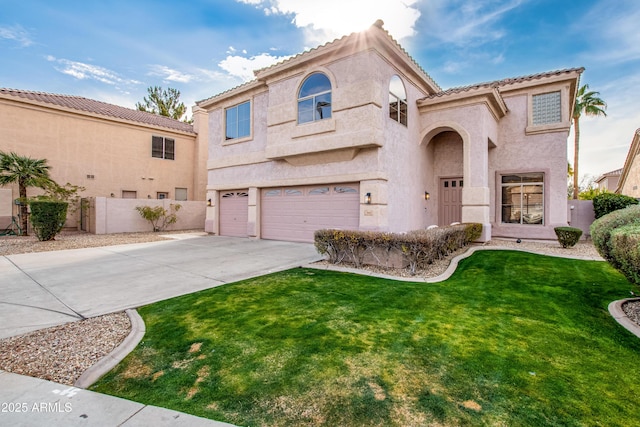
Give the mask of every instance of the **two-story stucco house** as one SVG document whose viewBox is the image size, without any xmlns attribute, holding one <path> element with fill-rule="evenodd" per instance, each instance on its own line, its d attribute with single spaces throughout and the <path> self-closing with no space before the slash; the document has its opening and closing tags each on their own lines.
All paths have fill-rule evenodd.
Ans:
<svg viewBox="0 0 640 427">
<path fill-rule="evenodd" d="M 12 89 L 0 88 L 0 130 L 2 134 L 0 150 L 34 158 L 47 160 L 52 178 L 61 185 L 68 183 L 84 187 L 82 197 L 95 197 L 145 199 L 204 200 L 206 189 L 206 143 L 199 144 L 197 123 L 199 118 L 194 114 L 194 125 L 152 114 L 82 97 Z M 16 210 L 12 201 L 18 197 L 17 184 L 0 189 L 0 217 L 14 215 Z M 69 227 L 77 226 L 77 218 L 69 216 L 67 223 Z M 30 188 L 29 195 L 35 194 L 38 190 Z"/>
<path fill-rule="evenodd" d="M 381 20 L 364 32 L 355 33 L 255 72 L 255 80 L 197 103 L 196 109 L 207 111 L 209 146 L 206 231 L 223 235 L 312 242 L 315 229 L 334 228 L 402 232 L 455 222 L 478 222 L 484 225 L 483 241 L 495 236 L 555 239 L 553 227 L 567 224 L 566 182 L 567 144 L 573 102 L 582 69 L 569 69 L 443 90 L 383 28 Z"/>
</svg>

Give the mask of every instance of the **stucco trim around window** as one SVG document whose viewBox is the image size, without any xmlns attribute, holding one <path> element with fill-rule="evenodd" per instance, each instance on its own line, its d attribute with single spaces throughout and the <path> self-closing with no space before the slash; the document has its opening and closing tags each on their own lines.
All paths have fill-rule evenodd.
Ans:
<svg viewBox="0 0 640 427">
<path fill-rule="evenodd" d="M 564 131 L 569 131 L 571 124 L 571 109 L 569 105 L 569 89 L 568 85 L 554 85 L 542 88 L 538 88 L 533 90 L 528 93 L 528 119 L 525 131 L 527 135 L 551 132 Z M 560 117 L 558 122 L 551 123 L 534 124 L 534 98 L 540 95 L 554 94 L 559 92 L 560 102 Z"/>
<path fill-rule="evenodd" d="M 224 135 L 222 145 L 229 145 L 247 141 L 253 138 L 253 104 L 252 100 L 247 100 L 224 108 L 222 116 Z"/>
</svg>

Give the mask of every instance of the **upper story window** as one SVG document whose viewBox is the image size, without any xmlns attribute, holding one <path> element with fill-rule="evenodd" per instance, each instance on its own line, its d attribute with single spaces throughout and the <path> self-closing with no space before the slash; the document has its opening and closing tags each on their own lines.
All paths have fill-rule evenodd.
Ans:
<svg viewBox="0 0 640 427">
<path fill-rule="evenodd" d="M 226 109 L 225 112 L 225 136 L 226 140 L 242 138 L 250 136 L 251 131 L 250 102 L 248 101 Z"/>
<path fill-rule="evenodd" d="M 152 157 L 157 158 L 173 160 L 175 159 L 175 140 L 170 138 L 166 138 L 157 136 L 152 136 Z"/>
<path fill-rule="evenodd" d="M 407 98 L 404 85 L 401 79 L 395 74 L 391 79 L 389 87 L 389 110 L 390 118 L 406 126 L 407 124 Z"/>
<path fill-rule="evenodd" d="M 301 124 L 331 118 L 332 111 L 331 104 L 331 83 L 327 76 L 321 73 L 314 73 L 305 79 L 299 91 L 298 98 L 298 123 Z"/>
<path fill-rule="evenodd" d="M 562 122 L 561 105 L 561 91 L 554 91 L 556 92 L 545 93 L 532 96 L 532 125 L 544 125 L 558 123 Z"/>
</svg>

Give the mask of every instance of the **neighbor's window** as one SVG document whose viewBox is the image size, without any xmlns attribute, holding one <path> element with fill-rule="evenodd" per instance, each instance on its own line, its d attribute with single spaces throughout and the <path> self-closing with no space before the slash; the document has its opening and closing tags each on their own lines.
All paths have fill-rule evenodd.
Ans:
<svg viewBox="0 0 640 427">
<path fill-rule="evenodd" d="M 187 188 L 175 188 L 175 200 L 178 201 L 187 201 L 188 193 Z"/>
<path fill-rule="evenodd" d="M 526 174 L 517 174 L 503 175 L 501 178 L 501 185 L 502 223 L 521 224 L 544 224 L 544 173 L 528 173 Z"/>
<path fill-rule="evenodd" d="M 171 160 L 175 160 L 175 140 L 170 138 L 166 138 L 157 136 L 152 136 L 152 157 Z"/>
<path fill-rule="evenodd" d="M 561 112 L 561 94 L 560 91 L 545 93 L 532 96 L 532 125 L 544 125 L 548 124 L 559 123 L 562 121 Z"/>
<path fill-rule="evenodd" d="M 137 192 L 135 191 L 122 190 L 122 198 L 129 199 L 136 199 L 137 197 Z"/>
<path fill-rule="evenodd" d="M 250 136 L 251 131 L 250 102 L 248 101 L 225 110 L 225 116 L 226 140 L 242 138 Z"/>
<path fill-rule="evenodd" d="M 407 124 L 407 98 L 404 85 L 401 79 L 395 74 L 391 79 L 389 87 L 389 110 L 390 118 L 406 126 Z"/>
<path fill-rule="evenodd" d="M 168 199 L 169 197 L 168 192 L 157 192 L 157 199 Z"/>
<path fill-rule="evenodd" d="M 314 73 L 305 79 L 300 89 L 298 96 L 298 123 L 301 124 L 331 118 L 332 111 L 331 104 L 331 84 L 327 76 L 321 73 Z"/>
</svg>

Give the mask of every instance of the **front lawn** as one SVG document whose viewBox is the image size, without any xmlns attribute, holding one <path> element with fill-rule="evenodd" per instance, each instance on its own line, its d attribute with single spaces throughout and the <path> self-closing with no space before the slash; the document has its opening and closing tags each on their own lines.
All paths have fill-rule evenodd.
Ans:
<svg viewBox="0 0 640 427">
<path fill-rule="evenodd" d="M 480 251 L 463 261 L 451 279 L 437 284 L 409 283 L 313 269 L 294 269 L 150 305 L 139 310 L 148 328 L 144 340 L 132 354 L 92 388 L 97 391 L 239 425 L 286 426 L 453 426 L 464 425 L 509 426 L 640 426 L 640 380 L 640 340 L 618 325 L 606 310 L 609 302 L 629 296 L 634 287 L 606 263 L 555 258 L 513 251 Z"/>
</svg>

